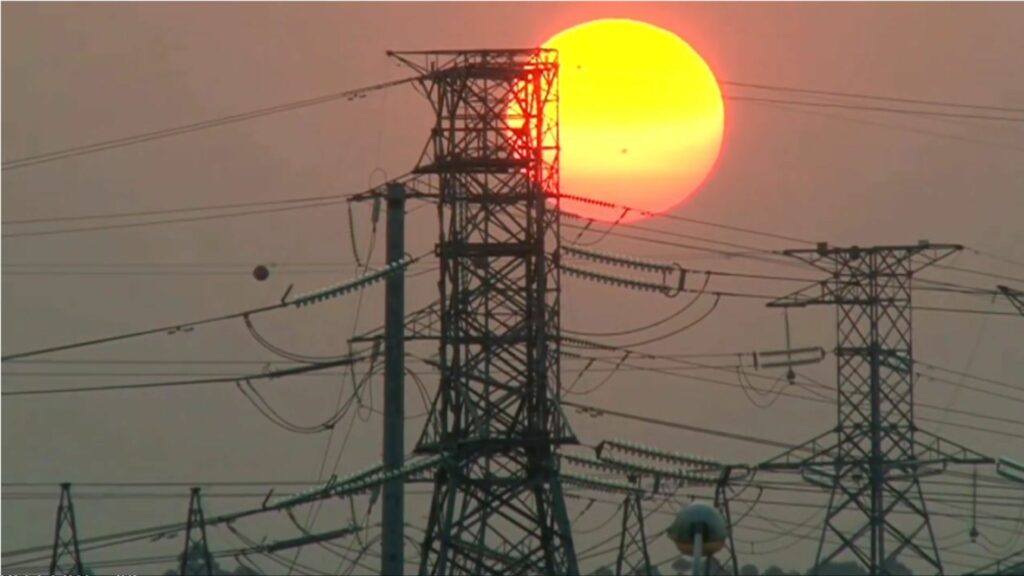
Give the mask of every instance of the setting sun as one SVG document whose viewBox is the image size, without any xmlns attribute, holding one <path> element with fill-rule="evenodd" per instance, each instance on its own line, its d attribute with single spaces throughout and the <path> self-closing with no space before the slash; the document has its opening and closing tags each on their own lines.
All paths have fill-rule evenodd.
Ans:
<svg viewBox="0 0 1024 576">
<path fill-rule="evenodd" d="M 560 76 L 561 193 L 622 205 L 656 213 L 665 211 L 684 201 L 698 189 L 716 162 L 723 138 L 724 108 L 716 77 L 698 53 L 677 35 L 652 25 L 626 19 L 608 19 L 589 22 L 564 30 L 546 41 L 543 47 L 559 50 Z M 561 209 L 577 215 L 607 221 L 634 221 L 646 217 L 641 212 L 628 212 L 623 218 L 621 210 L 563 199 Z"/>
</svg>

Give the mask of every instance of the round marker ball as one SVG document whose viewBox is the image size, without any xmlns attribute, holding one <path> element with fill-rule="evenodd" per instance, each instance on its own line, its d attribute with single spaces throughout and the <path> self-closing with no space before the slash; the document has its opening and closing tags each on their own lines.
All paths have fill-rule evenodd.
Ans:
<svg viewBox="0 0 1024 576">
<path fill-rule="evenodd" d="M 268 278 L 270 274 L 269 270 L 266 266 L 262 265 L 257 265 L 254 269 L 252 274 L 255 279 L 262 282 Z"/>
</svg>

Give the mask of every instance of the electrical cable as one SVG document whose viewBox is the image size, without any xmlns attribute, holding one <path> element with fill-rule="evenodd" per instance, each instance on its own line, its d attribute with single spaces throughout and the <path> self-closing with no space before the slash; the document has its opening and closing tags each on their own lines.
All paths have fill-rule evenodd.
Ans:
<svg viewBox="0 0 1024 576">
<path fill-rule="evenodd" d="M 158 225 L 174 224 L 221 220 L 256 215 L 297 211 L 340 204 L 346 202 L 345 200 L 333 200 L 322 202 L 305 204 L 293 206 L 234 212 L 219 214 L 145 221 L 71 228 L 36 231 L 3 233 L 0 237 L 9 238 L 48 236 L 76 233 L 105 231 L 146 227 Z"/>
<path fill-rule="evenodd" d="M 1004 312 L 1000 311 L 976 309 L 955 308 L 943 307 L 923 306 L 913 305 L 912 310 L 935 312 L 967 314 L 973 314 L 987 316 L 995 316 L 1018 317 L 1021 315 L 1015 312 Z"/>
<path fill-rule="evenodd" d="M 373 256 L 376 244 L 375 240 L 379 215 L 379 204 L 375 204 L 371 213 L 371 238 L 368 245 L 366 257 L 362 260 L 365 272 Z M 352 372 L 350 381 L 353 388 L 352 398 L 356 398 L 360 409 L 362 405 L 361 390 L 369 379 L 369 375 L 357 382 L 355 373 Z M 342 441 L 333 469 L 332 474 L 336 473 L 355 422 L 355 417 L 350 422 Z M 363 294 L 361 291 L 357 298 L 350 339 L 355 336 L 361 317 L 363 309 Z M 334 438 L 334 428 L 328 436 L 317 477 L 322 479 Z M 360 259 L 357 247 L 353 214 L 350 205 L 348 213 L 350 223 L 351 245 L 354 257 L 358 263 Z M 307 528 L 311 528 L 316 521 L 322 508 L 322 502 L 318 502 L 307 512 L 306 523 Z M 344 379 L 339 387 L 336 407 L 340 410 L 344 386 Z M 301 553 L 300 548 L 293 557 L 297 561 Z M 294 570 L 290 566 L 288 575 Z M 360 411 L 357 409 L 357 417 Z"/>
<path fill-rule="evenodd" d="M 560 405 L 568 406 L 593 415 L 605 415 L 683 430 L 746 442 L 764 445 L 779 448 L 792 449 L 796 446 L 757 436 L 752 436 L 725 431 L 689 425 L 676 422 L 647 417 L 566 400 L 561 400 Z"/>
<path fill-rule="evenodd" d="M 966 384 L 962 380 L 958 382 L 940 377 L 933 374 L 929 374 L 920 372 L 914 372 L 917 378 L 923 378 L 931 381 L 938 382 L 980 393 L 986 395 L 1017 403 L 1024 403 L 1024 398 L 1018 397 L 989 390 Z"/>
<path fill-rule="evenodd" d="M 346 357 L 350 355 L 338 356 L 319 356 L 307 355 L 294 352 L 288 351 L 272 343 L 266 338 L 256 329 L 249 316 L 243 316 L 246 327 L 253 339 L 265 349 L 284 359 L 299 363 L 307 363 L 328 362 L 340 358 Z M 368 352 L 364 349 L 361 354 Z"/>
<path fill-rule="evenodd" d="M 1016 282 L 1024 284 L 1024 278 L 1009 276 L 982 271 L 974 269 L 941 264 L 933 264 L 932 267 L 957 272 L 991 278 Z"/>
<path fill-rule="evenodd" d="M 1004 388 L 1020 391 L 1024 391 L 1024 385 L 1016 385 L 1006 382 L 974 375 L 964 371 L 959 371 L 939 366 L 935 364 L 915 359 L 915 365 L 922 365 L 929 369 L 937 370 L 943 372 L 948 373 L 970 379 L 979 382 L 985 383 Z M 936 377 L 930 376 L 930 378 L 937 379 Z"/>
<path fill-rule="evenodd" d="M 33 224 L 56 223 L 60 222 L 97 220 L 185 213 L 283 205 L 339 200 L 351 198 L 355 194 L 331 194 L 325 195 L 262 201 L 207 205 L 164 209 L 124 212 L 119 212 L 66 216 L 54 216 L 0 221 L 3 226 Z"/>
<path fill-rule="evenodd" d="M 805 106 L 812 107 L 863 111 L 942 118 L 955 118 L 977 120 L 1007 122 L 1024 122 L 1024 117 L 1008 116 L 997 116 L 981 114 L 950 112 L 886 107 L 823 102 L 819 101 L 807 101 L 735 95 L 726 95 L 722 98 L 726 100 L 745 102 L 755 102 L 777 104 Z"/>
<path fill-rule="evenodd" d="M 558 198 L 622 210 L 623 213 L 611 228 L 620 223 L 623 217 L 629 212 L 695 224 L 764 237 L 805 244 L 816 244 L 811 240 L 782 235 L 770 232 L 702 220 L 690 217 L 684 217 L 669 213 L 657 213 L 621 204 L 574 195 L 560 194 Z M 636 226 L 632 224 L 622 224 L 626 226 Z M 591 224 L 595 221 L 589 218 Z M 754 250 L 759 249 L 750 247 Z"/>
<path fill-rule="evenodd" d="M 56 352 L 69 350 L 135 338 L 160 333 L 173 334 L 192 331 L 195 327 L 223 321 L 246 317 L 295 305 L 318 301 L 314 296 L 322 293 L 323 299 L 342 294 L 339 290 L 361 289 L 370 283 L 378 281 L 384 277 L 388 267 L 379 272 L 375 272 L 373 277 L 364 275 L 341 285 L 306 295 L 299 295 L 290 300 L 283 300 L 278 303 L 261 307 L 185 323 L 177 324 L 101 338 L 82 341 L 3 356 L 0 360 L 4 362 Z M 403 268 L 419 260 L 423 255 L 410 259 L 404 264 Z"/>
<path fill-rule="evenodd" d="M 629 335 L 644 331 L 661 325 L 679 316 L 691 308 L 700 298 L 703 294 L 710 280 L 710 274 L 705 274 L 704 282 L 701 287 L 697 292 L 695 297 L 671 314 L 659 320 L 638 327 L 616 331 L 609 331 L 605 332 L 597 331 L 592 331 L 572 330 L 563 328 L 561 332 L 582 336 L 620 336 Z"/>
<path fill-rule="evenodd" d="M 581 396 L 585 396 L 597 391 L 607 384 L 617 372 L 622 365 L 630 357 L 630 352 L 626 350 L 621 359 L 598 384 L 586 390 L 578 393 L 575 389 L 577 384 L 581 380 L 586 369 L 580 372 L 575 382 L 570 386 L 566 388 L 566 393 Z"/>
<path fill-rule="evenodd" d="M 895 131 L 911 133 L 946 140 L 979 145 L 1009 151 L 1024 152 L 1024 147 L 1014 146 L 1007 143 L 973 138 L 951 133 L 935 131 L 913 126 L 868 120 L 860 117 L 852 117 L 823 111 L 797 107 L 792 107 L 783 104 L 761 103 L 754 102 L 758 104 L 786 112 L 807 116 L 815 116 L 859 125 L 870 126 Z"/>
<path fill-rule="evenodd" d="M 162 139 L 253 119 L 344 99 L 353 99 L 371 92 L 418 81 L 422 77 L 416 76 L 347 90 L 247 111 L 206 120 L 92 143 L 25 156 L 3 161 L 2 166 L 3 171 L 19 169 L 25 167 L 142 143 Z"/>
<path fill-rule="evenodd" d="M 968 247 L 967 250 L 976 255 L 982 256 L 1005 264 L 1009 264 L 1024 269 L 1024 262 L 1015 260 L 1002 256 L 979 250 L 974 248 Z"/>
<path fill-rule="evenodd" d="M 737 366 L 736 370 L 738 383 L 740 383 L 740 387 L 749 402 L 756 407 L 763 410 L 772 407 L 781 396 L 775 392 L 780 392 L 784 388 L 775 389 L 779 382 L 784 382 L 784 375 L 777 377 L 770 387 L 768 392 L 763 392 L 757 388 L 746 378 L 741 366 Z M 756 400 L 750 393 L 748 389 L 762 396 L 770 398 L 767 403 L 763 404 Z"/>
<path fill-rule="evenodd" d="M 327 420 L 315 425 L 297 425 L 284 418 L 260 393 L 248 379 L 238 381 L 236 385 L 243 394 L 258 411 L 271 422 L 288 431 L 300 434 L 316 434 L 333 429 L 336 424 L 344 417 L 347 408 L 338 408 Z M 370 360 L 371 364 L 367 372 L 366 379 L 378 370 L 374 367 L 376 356 L 371 356 Z"/>
<path fill-rule="evenodd" d="M 617 370 L 631 368 L 671 376 L 743 389 L 743 384 L 722 381 L 685 374 L 678 374 L 669 369 L 664 369 L 631 365 L 622 365 Z M 816 396 L 810 397 L 792 394 L 780 390 L 777 395 L 808 401 L 827 404 L 835 404 L 808 386 L 812 384 L 821 389 L 833 392 L 835 389 L 803 376 L 810 383 L 797 380 L 793 382 Z M 950 408 L 947 412 L 992 421 L 999 421 L 1017 425 L 1022 424 L 1015 420 L 963 410 Z M 630 351 L 637 359 L 663 359 L 664 357 L 623 347 L 597 345 L 609 350 Z M 1018 437 L 1024 437 L 1019 434 L 1007 431 L 999 431 L 965 424 L 957 422 L 949 422 L 950 426 Z M 720 371 L 731 372 L 743 364 L 735 366 L 713 366 L 685 360 L 680 360 L 685 364 Z M 942 407 L 932 405 L 921 402 L 915 404 L 918 408 L 943 411 Z M 938 420 L 921 416 L 921 421 L 934 422 L 941 422 Z M 771 376 L 747 375 L 767 380 L 774 380 Z M 1007 399 L 1020 402 L 1024 400 L 1006 396 Z M 609 363 L 609 360 L 599 358 L 594 360 Z M 580 358 L 592 358 L 584 356 Z"/>
<path fill-rule="evenodd" d="M 692 328 L 705 320 L 716 310 L 721 299 L 724 293 L 718 292 L 713 292 L 715 298 L 710 307 L 700 316 L 688 323 L 667 333 L 657 336 L 623 345 L 626 348 L 634 348 L 662 341 L 677 335 Z"/>
<path fill-rule="evenodd" d="M 211 378 L 206 378 L 165 382 L 154 382 L 89 386 L 81 387 L 36 389 L 11 391 L 7 390 L 0 392 L 0 396 L 7 397 L 14 397 L 111 391 L 135 390 L 168 387 L 177 387 L 203 385 L 235 383 L 241 380 L 279 379 L 295 375 L 334 367 L 347 365 L 364 360 L 366 357 L 357 356 L 334 361 L 275 371 L 269 371 L 258 374 Z"/>
<path fill-rule="evenodd" d="M 1024 108 L 974 104 L 924 99 L 918 99 L 829 90 L 810 89 L 797 87 L 723 80 L 721 84 L 725 85 L 771 91 L 787 92 L 834 97 L 863 99 L 941 107 L 1024 113 Z"/>
<path fill-rule="evenodd" d="M 224 524 L 229 531 L 254 553 L 261 555 L 275 564 L 282 566 L 287 565 L 287 561 L 280 558 L 274 553 L 261 550 L 262 544 L 257 542 L 241 533 L 232 523 Z M 329 576 L 330 573 L 316 570 L 308 566 L 299 564 L 298 566 L 305 570 L 305 574 L 312 576 Z"/>
</svg>

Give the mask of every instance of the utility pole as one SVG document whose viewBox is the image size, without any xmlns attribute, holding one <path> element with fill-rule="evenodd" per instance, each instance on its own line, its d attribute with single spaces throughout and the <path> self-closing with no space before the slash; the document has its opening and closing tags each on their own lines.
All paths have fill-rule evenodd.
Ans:
<svg viewBox="0 0 1024 576">
<path fill-rule="evenodd" d="M 385 325 L 385 370 L 383 461 L 385 470 L 398 471 L 404 466 L 404 426 L 405 412 L 404 373 L 405 273 L 403 269 L 389 275 L 386 280 Z M 396 576 L 404 573 L 404 478 L 396 477 L 386 482 L 383 487 L 382 520 L 382 544 L 381 574 L 385 576 Z M 404 239 L 406 192 L 405 186 L 400 183 L 388 183 L 386 201 L 386 257 L 389 265 L 401 261 L 405 255 L 405 243 Z"/>
<path fill-rule="evenodd" d="M 436 114 L 430 142 L 416 169 L 438 194 L 440 283 L 440 384 L 415 452 L 440 457 L 421 554 L 420 574 L 518 575 L 523 574 L 577 575 L 578 569 L 557 460 L 559 446 L 576 441 L 560 408 L 559 325 L 560 278 L 556 265 L 559 250 L 558 119 L 557 110 L 558 64 L 555 50 L 444 51 L 391 53 L 420 74 L 419 87 Z"/>
<path fill-rule="evenodd" d="M 49 571 L 50 574 L 67 574 L 80 575 L 85 573 L 81 559 L 73 504 L 70 491 L 70 483 L 62 483 L 59 504 L 57 513 L 52 555 Z"/>
<path fill-rule="evenodd" d="M 828 432 L 759 466 L 762 470 L 799 471 L 805 480 L 831 492 L 814 567 L 826 564 L 846 552 L 871 575 L 888 573 L 890 562 L 903 555 L 928 563 L 928 571 L 941 574 L 943 569 L 919 478 L 941 471 L 947 464 L 991 463 L 995 460 L 920 429 L 914 423 L 911 283 L 914 274 L 962 249 L 954 245 L 937 245 L 922 241 L 918 245 L 839 248 L 821 244 L 815 249 L 785 251 L 789 255 L 828 273 L 829 278 L 768 305 L 792 307 L 832 305 L 837 312 L 837 426 Z M 827 536 L 837 538 L 839 543 L 826 545 Z"/>
</svg>

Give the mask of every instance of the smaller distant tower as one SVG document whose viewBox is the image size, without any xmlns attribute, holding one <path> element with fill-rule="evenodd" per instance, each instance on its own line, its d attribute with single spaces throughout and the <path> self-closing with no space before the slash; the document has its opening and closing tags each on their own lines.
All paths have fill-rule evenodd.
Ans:
<svg viewBox="0 0 1024 576">
<path fill-rule="evenodd" d="M 70 491 L 70 483 L 62 483 L 58 511 L 57 511 L 53 550 L 49 571 L 52 574 L 85 574 L 80 553 L 73 503 Z"/>
<path fill-rule="evenodd" d="M 184 543 L 184 550 L 181 558 L 180 573 L 184 576 L 212 576 L 213 562 L 209 551 L 205 526 L 205 519 L 201 503 L 200 487 L 193 487 L 191 491 Z"/>
</svg>

